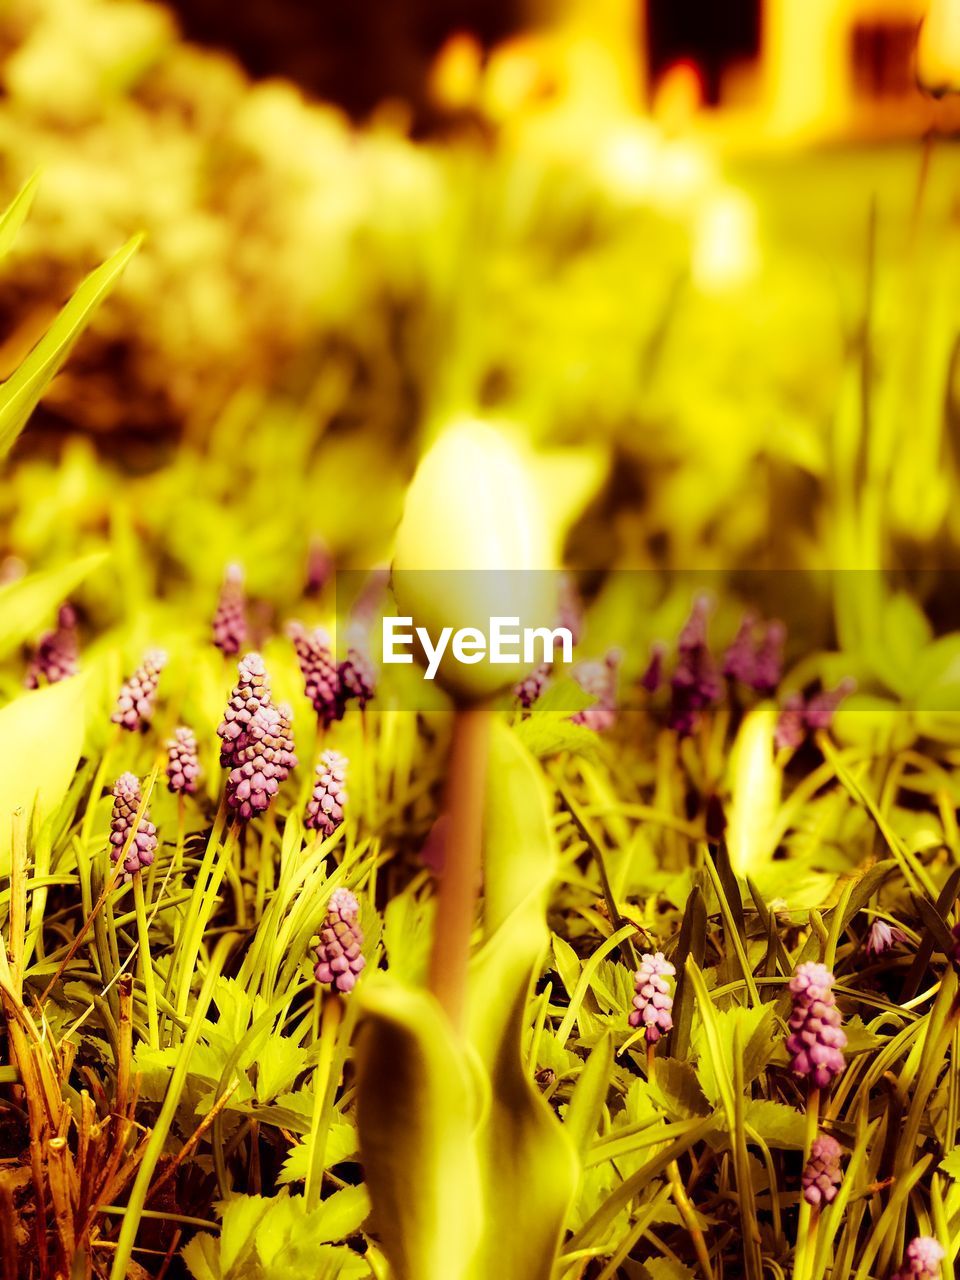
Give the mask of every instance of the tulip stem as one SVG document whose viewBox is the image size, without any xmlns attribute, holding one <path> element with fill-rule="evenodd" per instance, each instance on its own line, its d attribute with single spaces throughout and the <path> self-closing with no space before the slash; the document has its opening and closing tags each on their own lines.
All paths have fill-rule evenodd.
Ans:
<svg viewBox="0 0 960 1280">
<path fill-rule="evenodd" d="M 429 987 L 444 1009 L 455 1029 L 461 1030 L 465 1013 L 467 976 L 475 907 L 481 872 L 482 827 L 491 711 L 486 705 L 459 707 L 455 714 L 447 780 L 447 804 L 448 826 L 439 885 L 438 904 L 429 971 Z"/>
</svg>

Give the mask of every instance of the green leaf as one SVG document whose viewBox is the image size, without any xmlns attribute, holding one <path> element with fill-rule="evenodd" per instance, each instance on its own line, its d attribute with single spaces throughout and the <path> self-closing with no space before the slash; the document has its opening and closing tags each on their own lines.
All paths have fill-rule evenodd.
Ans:
<svg viewBox="0 0 960 1280">
<path fill-rule="evenodd" d="M 461 1049 L 438 1002 L 430 993 L 408 989 L 385 974 L 374 974 L 356 992 L 361 1020 L 358 1053 L 358 1122 L 364 1171 L 374 1207 L 374 1226 L 397 1280 L 460 1280 L 469 1276 L 482 1224 L 480 1175 L 473 1143 L 478 1110 L 476 1091 L 465 1066 Z"/>
<path fill-rule="evenodd" d="M 219 1261 L 220 1246 L 218 1240 L 212 1235 L 206 1232 L 200 1232 L 192 1238 L 181 1251 L 181 1256 L 195 1280 L 223 1280 L 223 1273 L 220 1268 Z"/>
<path fill-rule="evenodd" d="M 743 1079 L 746 1084 L 759 1075 L 768 1061 L 773 1048 L 774 1009 L 772 1005 L 749 1007 L 737 1007 L 723 1011 L 715 1010 L 713 1017 L 724 1061 L 722 1065 L 726 1077 L 732 1079 L 734 1074 L 734 1039 L 737 1028 L 743 1046 Z M 698 1053 L 697 1075 L 704 1093 L 709 1100 L 715 1104 L 721 1100 L 721 1088 L 718 1082 L 718 1068 L 709 1049 L 705 1028 L 702 1022 L 694 1031 L 694 1047 Z"/>
<path fill-rule="evenodd" d="M 552 938 L 555 967 L 567 992 L 568 997 L 572 997 L 577 986 L 581 971 L 581 961 L 574 950 L 567 941 L 555 933 Z"/>
<path fill-rule="evenodd" d="M 257 1098 L 261 1103 L 267 1102 L 289 1089 L 306 1066 L 307 1050 L 288 1037 L 276 1035 L 270 1037 L 267 1045 L 257 1056 L 257 1077 L 256 1084 Z"/>
<path fill-rule="evenodd" d="M 354 1127 L 344 1122 L 334 1121 L 330 1126 L 324 1151 L 324 1165 L 327 1170 L 357 1155 L 357 1135 Z M 310 1148 L 308 1143 L 299 1143 L 291 1148 L 278 1177 L 278 1183 L 285 1184 L 305 1180 L 308 1171 Z"/>
<path fill-rule="evenodd" d="M 0 217 L 0 259 L 6 257 L 13 245 L 17 235 L 31 207 L 39 181 L 40 173 L 35 173 L 24 185 L 11 203 Z"/>
<path fill-rule="evenodd" d="M 383 938 L 390 971 L 393 976 L 412 985 L 418 985 L 425 982 L 435 907 L 434 900 L 420 901 L 411 894 L 400 894 L 392 898 L 385 908 Z"/>
<path fill-rule="evenodd" d="M 647 1261 L 644 1266 L 650 1280 L 695 1280 L 694 1273 L 691 1269 L 674 1259 L 663 1257 Z"/>
<path fill-rule="evenodd" d="M 0 387 L 0 459 L 9 451 L 50 382 L 66 359 L 75 341 L 130 259 L 140 246 L 143 236 L 137 235 L 112 257 L 88 276 L 61 311 L 45 334 L 16 370 Z"/>
<path fill-rule="evenodd" d="M 58 607 L 90 573 L 106 561 L 107 553 L 101 552 L 81 558 L 61 567 L 29 575 L 0 588 L 0 658 L 7 657 L 28 640 L 41 628 L 53 622 Z"/>
<path fill-rule="evenodd" d="M 596 732 L 586 726 L 574 723 L 568 716 L 550 714 L 527 718 L 518 725 L 516 731 L 518 739 L 533 756 L 540 759 L 566 752 L 583 755 L 595 752 L 597 745 Z"/>
<path fill-rule="evenodd" d="M 536 719 L 542 716 L 553 715 L 561 715 L 570 716 L 594 704 L 597 700 L 595 695 L 586 692 L 578 682 L 569 675 L 560 679 L 552 680 L 533 707 L 531 718 Z"/>
<path fill-rule="evenodd" d="M 565 1118 L 565 1125 L 568 1135 L 579 1151 L 582 1158 L 586 1155 L 599 1125 L 607 1095 L 614 1061 L 613 1041 L 610 1033 L 605 1033 L 592 1050 L 578 1079 Z"/>
<path fill-rule="evenodd" d="M 673 960 L 677 973 L 673 1012 L 674 1027 L 670 1034 L 669 1047 L 671 1054 L 680 1059 L 685 1057 L 688 1049 L 693 1018 L 694 1002 L 686 969 L 687 956 L 693 956 L 697 965 L 702 967 L 705 952 L 707 919 L 702 890 L 698 884 L 693 886 L 685 907 L 677 948 Z"/>
<path fill-rule="evenodd" d="M 357 1232 L 363 1224 L 370 1212 L 370 1200 L 366 1188 L 361 1185 L 346 1187 L 334 1193 L 321 1203 L 316 1212 L 318 1223 L 316 1230 L 320 1239 L 325 1242 L 337 1242 L 346 1239 Z"/>
<path fill-rule="evenodd" d="M 751 1100 L 746 1103 L 744 1115 L 745 1124 L 753 1129 L 772 1148 L 803 1150 L 805 1140 L 805 1118 L 802 1113 L 784 1104 L 767 1100 Z"/>
<path fill-rule="evenodd" d="M 83 748 L 85 725 L 85 678 L 79 676 L 21 695 L 0 711 L 0 877 L 10 874 L 13 812 L 18 808 L 37 829 L 60 807 L 68 793 Z"/>
<path fill-rule="evenodd" d="M 710 1107 L 697 1079 L 697 1073 L 689 1063 L 672 1058 L 658 1058 L 649 1085 L 651 1095 L 670 1116 L 682 1120 L 709 1113 Z"/>
<path fill-rule="evenodd" d="M 939 1168 L 950 1177 L 960 1181 L 960 1147 L 955 1147 L 940 1163 Z"/>
<path fill-rule="evenodd" d="M 548 796 L 540 769 L 506 724 L 495 719 L 491 727 L 489 774 L 491 780 L 485 822 L 485 891 L 482 947 L 472 963 L 468 1037 L 490 1080 L 490 1103 L 477 1139 L 487 1227 L 481 1238 L 474 1273 L 475 1280 L 499 1274 L 523 1276 L 525 1280 L 549 1280 L 579 1176 L 579 1162 L 572 1141 L 526 1071 L 521 1052 L 527 1002 L 533 980 L 550 940 L 545 911 L 558 866 Z"/>
</svg>

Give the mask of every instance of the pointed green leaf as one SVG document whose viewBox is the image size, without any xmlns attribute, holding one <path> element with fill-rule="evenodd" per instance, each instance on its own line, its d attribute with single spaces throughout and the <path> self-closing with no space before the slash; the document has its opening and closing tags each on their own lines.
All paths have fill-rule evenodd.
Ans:
<svg viewBox="0 0 960 1280">
<path fill-rule="evenodd" d="M 11 203 L 0 217 L 0 259 L 6 257 L 13 245 L 17 235 L 31 207 L 39 181 L 39 173 L 35 173 L 24 185 Z"/>
<path fill-rule="evenodd" d="M 66 359 L 73 345 L 97 307 L 113 286 L 120 273 L 141 244 L 143 237 L 138 234 L 110 259 L 87 277 L 61 311 L 45 334 L 16 370 L 0 387 L 0 459 L 9 451 L 50 382 Z"/>
<path fill-rule="evenodd" d="M 566 1131 L 583 1158 L 587 1153 L 597 1131 L 606 1098 L 613 1066 L 614 1056 L 612 1036 L 607 1031 L 593 1048 L 577 1081 L 565 1118 Z"/>
<path fill-rule="evenodd" d="M 107 552 L 99 552 L 82 558 L 60 567 L 29 575 L 0 588 L 0 658 L 7 657 L 43 627 L 52 625 L 57 609 L 82 581 L 106 560 Z"/>
<path fill-rule="evenodd" d="M 473 1141 L 478 1108 L 475 1089 L 466 1072 L 462 1051 L 439 1004 L 430 993 L 408 989 L 382 973 L 365 980 L 356 994 L 361 1020 L 358 1054 L 358 1125 L 363 1166 L 374 1208 L 374 1227 L 397 1280 L 467 1280 L 481 1228 L 480 1182 Z"/>
</svg>

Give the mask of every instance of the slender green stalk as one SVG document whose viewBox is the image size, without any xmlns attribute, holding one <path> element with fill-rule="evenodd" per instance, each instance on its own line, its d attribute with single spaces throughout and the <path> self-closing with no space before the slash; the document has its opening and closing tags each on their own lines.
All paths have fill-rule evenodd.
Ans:
<svg viewBox="0 0 960 1280">
<path fill-rule="evenodd" d="M 319 1056 L 314 1078 L 314 1105 L 309 1139 L 308 1170 L 305 1187 L 306 1208 L 308 1213 L 318 1206 L 323 1180 L 325 1150 L 333 1096 L 338 1082 L 331 1077 L 331 1069 L 338 1030 L 342 1014 L 342 999 L 335 991 L 321 994 L 318 987 L 314 997 L 319 1025 Z"/>
<path fill-rule="evenodd" d="M 149 1043 L 152 1049 L 159 1048 L 159 1031 L 156 987 L 150 948 L 149 923 L 147 917 L 142 873 L 138 871 L 133 874 L 133 882 L 139 950 L 140 970 L 146 999 Z"/>
<path fill-rule="evenodd" d="M 467 974 L 476 900 L 481 872 L 482 824 L 487 766 L 491 710 L 485 706 L 459 707 L 455 713 L 448 775 L 447 806 L 448 823 L 443 868 L 439 881 L 438 902 L 430 960 L 428 984 L 456 1029 L 462 1027 L 467 997 Z"/>
</svg>

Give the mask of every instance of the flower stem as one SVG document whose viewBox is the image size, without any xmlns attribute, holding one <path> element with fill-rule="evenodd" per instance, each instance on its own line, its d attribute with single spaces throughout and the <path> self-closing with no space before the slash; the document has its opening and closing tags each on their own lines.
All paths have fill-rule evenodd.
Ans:
<svg viewBox="0 0 960 1280">
<path fill-rule="evenodd" d="M 811 1223 L 811 1205 L 801 1194 L 797 1230 L 793 1276 L 793 1280 L 804 1280 L 812 1263 L 815 1247 L 815 1234 L 816 1222 Z M 820 1089 L 811 1085 L 808 1094 L 806 1113 L 806 1125 L 804 1145 L 804 1166 L 809 1161 L 812 1146 L 818 1132 L 820 1103 Z"/>
<path fill-rule="evenodd" d="M 133 885 L 140 955 L 140 970 L 146 998 L 149 1042 L 152 1049 L 159 1049 L 159 1030 L 155 982 L 149 943 L 149 928 L 146 911 L 142 873 L 138 871 L 133 874 Z"/>
<path fill-rule="evenodd" d="M 482 825 L 491 712 L 486 705 L 458 707 L 454 720 L 447 785 L 448 830 L 439 887 L 438 906 L 429 971 L 429 987 L 441 1004 L 455 1029 L 462 1027 L 465 1010 L 467 977 L 475 904 L 481 872 Z"/>
</svg>

